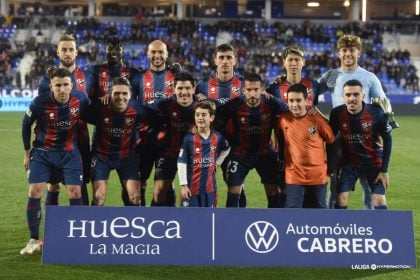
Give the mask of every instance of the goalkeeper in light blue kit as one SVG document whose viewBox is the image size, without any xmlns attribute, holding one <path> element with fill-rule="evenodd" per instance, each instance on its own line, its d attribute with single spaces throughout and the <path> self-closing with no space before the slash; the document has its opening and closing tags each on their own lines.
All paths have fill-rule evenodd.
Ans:
<svg viewBox="0 0 420 280">
<path fill-rule="evenodd" d="M 379 80 L 374 73 L 368 71 L 358 65 L 358 60 L 361 55 L 362 45 L 362 41 L 360 37 L 353 35 L 344 35 L 338 40 L 337 45 L 338 55 L 340 59 L 340 67 L 336 69 L 332 69 L 323 74 L 319 80 L 320 88 L 320 92 L 330 91 L 331 95 L 333 108 L 344 104 L 343 95 L 343 87 L 346 82 L 350 80 L 358 80 L 362 83 L 365 94 L 364 98 L 364 102 L 368 104 L 375 103 L 380 106 L 388 117 L 391 128 L 398 128 L 399 126 L 396 121 L 389 102 L 383 90 Z M 373 209 L 371 198 L 371 193 L 367 181 L 360 180 L 364 192 L 363 201 L 365 209 Z M 336 197 L 336 188 L 332 180 L 330 191 L 329 207 L 334 208 Z"/>
</svg>

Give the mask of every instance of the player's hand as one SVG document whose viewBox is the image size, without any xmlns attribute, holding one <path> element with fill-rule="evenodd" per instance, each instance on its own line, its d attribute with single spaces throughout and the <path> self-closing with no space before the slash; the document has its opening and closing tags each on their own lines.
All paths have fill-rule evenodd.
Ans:
<svg viewBox="0 0 420 280">
<path fill-rule="evenodd" d="M 100 97 L 98 98 L 103 105 L 108 105 L 110 101 L 110 96 L 108 95 L 104 95 L 106 96 Z"/>
<path fill-rule="evenodd" d="M 183 68 L 181 64 L 177 62 L 174 62 L 168 65 L 168 69 L 169 69 L 176 75 L 182 72 L 183 70 Z"/>
<path fill-rule="evenodd" d="M 375 183 L 377 183 L 378 181 L 382 181 L 381 182 L 385 189 L 388 189 L 389 185 L 389 178 L 388 173 L 383 172 L 379 172 L 379 173 L 376 178 L 374 182 Z"/>
<path fill-rule="evenodd" d="M 189 199 L 191 197 L 191 193 L 190 190 L 187 185 L 182 185 L 181 188 L 180 192 L 181 194 L 181 198 L 184 199 Z"/>
<path fill-rule="evenodd" d="M 267 99 L 271 99 L 275 97 L 264 90 L 261 94 L 262 95 L 266 97 Z"/>
<path fill-rule="evenodd" d="M 191 125 L 189 129 L 189 133 L 190 132 L 194 134 L 198 133 L 198 130 L 196 125 Z"/>
<path fill-rule="evenodd" d="M 29 168 L 29 166 L 30 158 L 31 150 L 26 150 L 24 156 L 23 165 L 26 172 Z"/>
<path fill-rule="evenodd" d="M 287 76 L 285 75 L 287 74 L 280 74 L 282 75 L 279 75 L 274 79 L 274 83 L 279 84 L 281 84 L 283 80 L 285 80 Z"/>
<path fill-rule="evenodd" d="M 49 77 L 47 78 L 51 79 L 51 77 L 53 74 L 57 69 L 57 67 L 55 66 L 50 66 L 46 71 L 46 75 L 45 73 L 46 77 Z"/>
</svg>

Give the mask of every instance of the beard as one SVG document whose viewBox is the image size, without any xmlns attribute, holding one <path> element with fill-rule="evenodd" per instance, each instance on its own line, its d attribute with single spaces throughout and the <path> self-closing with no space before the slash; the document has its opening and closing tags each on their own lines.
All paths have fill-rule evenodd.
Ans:
<svg viewBox="0 0 420 280">
<path fill-rule="evenodd" d="M 66 61 L 65 58 L 64 60 L 60 60 L 60 62 L 63 66 L 68 68 L 69 67 L 73 66 L 75 64 L 75 60 L 71 59 Z"/>
</svg>

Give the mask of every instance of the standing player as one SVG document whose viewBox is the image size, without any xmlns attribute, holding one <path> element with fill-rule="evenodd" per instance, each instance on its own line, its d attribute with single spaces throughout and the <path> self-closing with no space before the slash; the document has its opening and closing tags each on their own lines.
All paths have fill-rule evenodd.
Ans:
<svg viewBox="0 0 420 280">
<path fill-rule="evenodd" d="M 129 81 L 123 77 L 118 77 L 113 79 L 111 86 L 111 93 L 110 104 L 104 105 L 100 104 L 96 104 L 96 108 L 88 113 L 88 121 L 95 125 L 94 142 L 92 164 L 93 197 L 92 204 L 100 206 L 104 205 L 107 189 L 109 174 L 112 169 L 116 169 L 123 186 L 127 191 L 131 205 L 139 205 L 140 197 L 140 186 L 138 166 L 138 160 L 133 149 L 136 141 L 137 132 L 141 122 L 146 119 L 146 112 L 143 106 L 139 105 L 135 99 L 131 100 L 131 90 Z"/>
<path fill-rule="evenodd" d="M 168 51 L 165 43 L 159 40 L 155 40 L 148 45 L 147 54 L 151 65 L 142 74 L 139 80 L 139 90 L 138 95 L 134 97 L 142 104 L 147 104 L 156 102 L 165 98 L 171 97 L 174 93 L 174 76 L 181 69 L 173 70 L 167 66 Z M 146 206 L 146 197 L 145 199 L 147 181 L 150 175 L 158 155 L 157 146 L 158 132 L 146 122 L 141 125 L 140 132 L 140 144 L 135 148 L 140 160 L 139 164 L 141 188 L 141 205 Z"/>
<path fill-rule="evenodd" d="M 327 166 L 325 162 L 325 156 L 324 141 L 331 145 L 335 138 L 333 133 L 327 121 L 321 114 L 307 115 L 308 95 L 308 90 L 303 84 L 295 84 L 290 86 L 287 92 L 287 96 L 289 111 L 279 116 L 279 125 L 282 130 L 284 137 L 285 177 L 286 201 L 286 208 L 302 208 L 304 199 L 308 199 L 313 202 L 312 208 L 326 208 L 326 184 L 328 180 L 327 171 Z"/>
<path fill-rule="evenodd" d="M 358 65 L 358 59 L 360 58 L 362 49 L 362 42 L 360 37 L 353 35 L 344 35 L 338 40 L 337 45 L 338 53 L 340 60 L 340 68 L 328 70 L 319 80 L 321 93 L 327 90 L 331 91 L 332 103 L 333 108 L 344 104 L 343 96 L 342 92 L 345 82 L 353 79 L 357 79 L 362 83 L 365 93 L 364 98 L 364 102 L 370 104 L 373 98 L 379 98 L 383 100 L 387 100 L 379 80 L 373 73 L 366 70 Z M 360 182 L 362 186 L 364 195 L 363 200 L 365 210 L 366 209 L 372 209 L 371 194 L 368 182 L 364 181 L 362 177 Z M 331 209 L 335 205 L 336 195 L 336 187 L 331 183 L 329 205 Z M 390 118 L 390 123 L 393 128 L 398 127 L 392 112 L 386 112 Z"/>
<path fill-rule="evenodd" d="M 241 96 L 244 80 L 243 76 L 236 74 L 234 71 L 237 61 L 237 56 L 235 48 L 229 44 L 222 44 L 218 46 L 217 45 L 214 56 L 214 62 L 216 66 L 216 73 L 213 73 L 209 76 L 198 83 L 196 89 L 196 94 L 203 95 L 214 100 L 217 100 L 219 104 L 223 105 L 230 100 Z M 240 201 L 240 207 L 246 207 L 246 198 L 244 186 L 242 186 Z M 232 140 L 230 138 L 232 134 L 232 129 L 231 125 L 228 125 L 224 134 L 228 140 Z"/>
<path fill-rule="evenodd" d="M 217 207 L 216 167 L 221 165 L 228 154 L 230 150 L 228 143 L 219 133 L 211 129 L 211 125 L 215 117 L 216 105 L 210 101 L 206 100 L 198 103 L 195 107 L 195 122 L 197 129 L 197 133 L 188 133 L 185 137 L 179 154 L 177 168 L 178 166 L 178 173 L 181 189 L 181 197 L 182 199 L 181 206 L 186 207 Z"/>
<path fill-rule="evenodd" d="M 194 124 L 194 95 L 195 89 L 192 75 L 184 72 L 178 74 L 175 78 L 175 96 L 160 101 L 153 106 L 159 115 L 160 123 L 165 131 L 166 137 L 164 146 L 159 151 L 158 159 L 155 166 L 154 190 L 153 195 L 152 206 L 175 206 L 173 198 L 167 195 L 173 187 L 173 183 L 177 170 L 177 160 L 180 148 L 184 137 Z"/>
<path fill-rule="evenodd" d="M 310 108 L 317 104 L 318 82 L 302 76 L 302 70 L 305 65 L 305 60 L 303 47 L 299 45 L 290 45 L 285 48 L 282 54 L 283 61 L 283 65 L 286 71 L 286 75 L 281 75 L 265 90 L 269 93 L 276 97 L 281 99 L 283 103 L 287 104 L 287 92 L 290 86 L 294 85 L 299 83 L 304 85 L 307 89 L 308 93 L 307 103 L 307 107 Z"/>
<path fill-rule="evenodd" d="M 339 171 L 337 189 L 337 209 L 347 209 L 349 193 L 353 188 L 358 178 L 363 178 L 368 184 L 372 194 L 373 205 L 375 209 L 387 209 L 385 190 L 389 187 L 388 171 L 388 167 L 392 146 L 391 127 L 388 119 L 382 109 L 376 105 L 367 104 L 363 101 L 365 97 L 362 83 L 358 80 L 350 80 L 344 83 L 343 94 L 345 104 L 337 107 L 332 110 L 330 117 L 330 123 L 335 135 L 339 132 L 342 136 L 343 156 L 345 160 Z"/>
<path fill-rule="evenodd" d="M 58 68 L 51 76 L 50 88 L 52 93 L 40 95 L 32 101 L 23 120 L 22 129 L 22 137 L 25 150 L 24 161 L 24 167 L 28 174 L 29 190 L 26 214 L 28 227 L 30 232 L 30 240 L 20 252 L 22 254 L 32 254 L 41 248 L 39 241 L 39 227 L 41 219 L 41 207 L 40 203 L 43 191 L 53 172 L 60 172 L 66 185 L 71 205 L 82 205 L 80 186 L 83 181 L 83 174 L 79 151 L 77 145 L 77 133 L 80 116 L 86 112 L 89 100 L 85 94 L 76 90 L 72 90 L 71 73 L 64 69 Z M 31 126 L 36 122 L 35 137 L 32 150 L 30 145 L 31 133 Z"/>
<path fill-rule="evenodd" d="M 106 48 L 105 50 L 107 58 L 107 62 L 89 67 L 86 73 L 87 92 L 93 103 L 99 102 L 104 104 L 108 103 L 110 96 L 110 88 L 112 80 L 117 77 L 124 77 L 129 80 L 132 87 L 131 91 L 135 97 L 138 93 L 138 88 L 140 75 L 140 71 L 134 68 L 129 67 L 124 64 L 122 60 L 123 52 L 123 46 L 121 41 L 116 37 L 111 37 L 106 42 Z M 125 206 L 131 205 L 127 191 L 123 186 L 121 196 Z"/>
<path fill-rule="evenodd" d="M 57 55 L 60 61 L 59 67 L 67 69 L 72 75 L 72 82 L 75 88 L 80 91 L 86 93 L 85 72 L 76 65 L 76 58 L 78 53 L 75 38 L 69 34 L 65 34 L 60 37 L 57 47 Z M 84 205 L 89 205 L 89 200 L 87 188 L 87 185 L 90 179 L 90 149 L 89 132 L 86 124 L 83 120 L 79 120 L 78 143 L 79 150 L 82 158 L 83 168 L 83 176 L 84 180 L 81 186 L 81 193 Z M 59 186 L 60 178 L 53 176 L 48 187 L 48 190 L 46 200 L 46 204 L 53 205 L 57 205 L 58 203 Z M 50 77 L 44 76 L 40 81 L 38 89 L 39 94 L 50 94 Z M 50 73 L 55 70 L 55 67 L 51 67 L 48 72 Z"/>
<path fill-rule="evenodd" d="M 236 98 L 226 103 L 221 109 L 218 117 L 226 123 L 232 121 L 233 130 L 234 134 L 230 143 L 231 147 L 231 152 L 228 158 L 228 163 L 226 169 L 226 178 L 228 189 L 227 207 L 239 207 L 239 202 L 240 194 L 245 178 L 250 170 L 255 168 L 260 176 L 265 188 L 268 201 L 268 208 L 280 207 L 281 202 L 280 197 L 277 165 L 278 167 L 277 155 L 272 145 L 271 137 L 277 116 L 282 112 L 287 110 L 287 106 L 279 100 L 272 98 L 268 99 L 261 95 L 263 91 L 263 83 L 261 77 L 255 74 L 246 74 L 243 92 L 243 97 Z"/>
<path fill-rule="evenodd" d="M 302 70 L 305 65 L 305 58 L 304 49 L 299 45 L 290 45 L 285 48 L 282 54 L 283 62 L 283 66 L 287 74 L 276 77 L 276 80 L 265 90 L 270 94 L 281 99 L 283 103 L 288 104 L 287 96 L 289 87 L 296 84 L 303 84 L 307 90 L 307 108 L 313 108 L 317 103 L 317 98 L 319 87 L 318 82 L 302 76 Z M 280 187 L 284 190 L 284 156 L 283 151 L 284 141 L 282 132 L 276 130 L 276 139 L 278 140 L 279 158 L 280 163 L 279 166 L 279 174 L 281 182 Z M 312 200 L 311 196 L 306 197 L 305 195 L 303 206 L 303 208 L 313 208 L 317 206 L 317 202 Z M 281 194 L 282 198 L 282 201 L 285 201 L 285 193 L 283 190 Z M 305 194 L 309 194 L 309 192 L 305 192 Z"/>
</svg>

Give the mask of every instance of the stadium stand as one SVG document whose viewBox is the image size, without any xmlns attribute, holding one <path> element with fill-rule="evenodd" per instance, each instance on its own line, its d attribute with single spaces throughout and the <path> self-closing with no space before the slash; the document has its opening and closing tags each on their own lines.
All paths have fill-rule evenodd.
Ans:
<svg viewBox="0 0 420 280">
<path fill-rule="evenodd" d="M 271 22 L 251 20 L 224 20 L 202 21 L 191 19 L 184 20 L 144 18 L 139 21 L 130 17 L 130 21 L 117 19 L 100 21 L 92 18 L 79 18 L 75 20 L 65 20 L 61 17 L 39 18 L 13 17 L 14 23 L 8 26 L 3 25 L 0 32 L 2 54 L 0 71 L 5 74 L 10 67 L 13 73 L 21 73 L 24 78 L 21 84 L 27 87 L 35 87 L 38 79 L 43 75 L 48 67 L 57 63 L 54 53 L 57 37 L 64 32 L 72 33 L 77 37 L 79 48 L 78 65 L 82 67 L 103 61 L 104 57 L 104 41 L 108 36 L 116 35 L 125 40 L 124 61 L 134 67 L 147 68 L 148 62 L 145 54 L 148 43 L 155 39 L 161 39 L 167 43 L 170 55 L 169 61 L 178 61 L 194 74 L 197 80 L 212 69 L 212 54 L 216 45 L 222 42 L 229 41 L 238 48 L 238 59 L 237 72 L 243 72 L 252 69 L 263 76 L 266 83 L 271 82 L 282 70 L 281 52 L 284 46 L 293 43 L 301 44 L 306 51 L 306 63 L 304 74 L 310 77 L 317 78 L 329 68 L 339 66 L 334 49 L 337 38 L 344 34 L 356 34 L 364 40 L 364 50 L 360 65 L 375 73 L 380 79 L 386 91 L 396 94 L 419 94 L 419 80 L 416 67 L 412 63 L 409 51 L 396 49 L 390 51 L 384 44 L 383 37 L 385 33 L 395 32 L 396 24 L 347 22 L 327 24 L 320 24 L 306 20 L 298 22 L 278 21 Z M 18 86 L 18 79 L 11 77 L 0 80 L 0 85 Z M 15 45 L 15 50 L 7 49 L 11 44 Z M 22 46 L 23 44 L 25 57 L 23 57 Z M 16 43 L 20 45 L 18 52 Z"/>
</svg>

